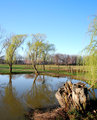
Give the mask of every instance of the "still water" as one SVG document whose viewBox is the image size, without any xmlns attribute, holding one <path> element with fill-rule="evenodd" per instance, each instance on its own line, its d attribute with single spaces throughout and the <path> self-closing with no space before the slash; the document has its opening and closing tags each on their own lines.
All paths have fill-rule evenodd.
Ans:
<svg viewBox="0 0 97 120">
<path fill-rule="evenodd" d="M 54 77 L 46 76 L 41 75 L 37 77 L 37 79 L 34 74 L 24 74 L 22 75 L 11 75 L 13 76 L 7 75 L 0 75 L 0 120 L 25 120 L 24 115 L 24 113 L 28 111 L 28 108 L 32 108 L 34 109 L 38 108 L 42 108 L 50 106 L 53 106 L 58 104 L 56 99 L 55 97 L 55 93 L 59 87 L 61 87 L 67 80 L 71 80 L 74 83 L 78 82 L 78 80 L 71 79 L 67 77 L 62 77 L 58 78 Z M 97 97 L 97 89 L 95 89 L 95 93 Z M 35 77 L 36 78 L 36 82 L 35 79 Z"/>
</svg>

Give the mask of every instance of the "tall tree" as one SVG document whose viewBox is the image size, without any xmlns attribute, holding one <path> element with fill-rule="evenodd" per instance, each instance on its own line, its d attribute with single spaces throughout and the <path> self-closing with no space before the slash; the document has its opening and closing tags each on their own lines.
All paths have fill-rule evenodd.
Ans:
<svg viewBox="0 0 97 120">
<path fill-rule="evenodd" d="M 95 16 L 95 17 L 90 25 L 89 32 L 91 36 L 91 40 L 89 44 L 85 49 L 85 55 L 84 59 L 85 57 L 84 61 L 86 62 L 84 62 L 86 66 L 89 66 L 85 68 L 87 69 L 87 70 L 89 74 L 88 73 L 88 78 L 92 80 L 90 82 L 91 84 L 95 84 L 96 81 L 97 83 L 97 16 Z"/>
<path fill-rule="evenodd" d="M 45 70 L 45 63 L 49 57 L 50 53 L 55 51 L 55 47 L 54 44 L 47 43 L 43 43 L 42 46 L 42 54 L 43 66 L 43 70 Z"/>
<path fill-rule="evenodd" d="M 7 63 L 8 63 L 10 71 L 11 74 L 12 72 L 12 67 L 14 60 L 15 62 L 16 56 L 16 51 L 24 41 L 26 37 L 26 35 L 14 35 L 12 36 L 7 40 L 5 44 L 6 46 L 6 54 L 5 58 Z"/>
<path fill-rule="evenodd" d="M 42 50 L 43 41 L 45 40 L 46 36 L 43 34 L 38 33 L 36 34 L 32 34 L 32 41 L 30 42 L 28 42 L 28 49 L 29 47 L 28 55 L 32 63 L 33 67 L 35 71 L 35 75 L 36 73 L 38 76 L 39 73 L 36 67 L 38 61 L 41 56 Z"/>
<path fill-rule="evenodd" d="M 39 60 L 40 62 L 40 60 L 43 61 L 45 64 L 45 60 L 46 61 L 49 54 L 49 53 L 55 49 L 53 44 L 48 44 L 50 43 L 45 42 L 46 38 L 46 36 L 47 35 L 38 33 L 36 34 L 32 34 L 32 42 L 29 42 L 28 45 L 29 50 L 28 55 L 32 63 L 33 67 L 35 71 L 35 74 L 39 74 L 38 70 L 37 70 L 36 66 Z"/>
</svg>

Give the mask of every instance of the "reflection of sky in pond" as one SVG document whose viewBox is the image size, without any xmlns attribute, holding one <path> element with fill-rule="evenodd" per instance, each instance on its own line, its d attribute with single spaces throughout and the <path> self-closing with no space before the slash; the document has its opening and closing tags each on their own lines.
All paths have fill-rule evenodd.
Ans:
<svg viewBox="0 0 97 120">
<path fill-rule="evenodd" d="M 71 79 L 67 77 L 59 77 L 61 78 L 56 77 L 44 76 L 45 81 L 43 83 L 43 75 L 39 76 L 38 76 L 36 81 L 36 85 L 43 84 L 47 84 L 52 91 L 55 91 L 65 83 L 68 79 L 72 81 L 74 83 L 80 82 L 77 80 Z M 34 75 L 33 78 L 29 77 L 30 78 L 26 78 L 26 75 L 13 75 L 12 78 L 12 83 L 13 87 L 15 87 L 17 92 L 19 93 L 17 94 L 22 94 L 23 93 L 27 90 L 29 90 L 32 86 L 34 79 Z M 7 85 L 9 81 L 9 76 L 7 75 L 0 75 L 0 87 L 3 87 Z M 85 86 L 90 86 L 88 84 Z M 84 81 L 83 83 L 85 83 Z"/>
<path fill-rule="evenodd" d="M 94 90 L 95 94 L 95 95 L 97 99 L 97 89 Z"/>
<path fill-rule="evenodd" d="M 34 74 L 22 74 L 24 75 L 18 74 L 20 75 L 12 75 L 12 77 L 11 82 L 10 79 L 11 77 L 8 75 L 0 75 L 0 106 L 2 109 L 2 111 L 0 111 L 0 117 L 2 113 L 6 113 L 5 114 L 9 120 L 11 120 L 11 116 L 13 116 L 13 119 L 16 116 L 21 116 L 22 112 L 23 111 L 19 111 L 18 113 L 19 108 L 21 110 L 27 108 L 28 105 L 34 108 L 45 107 L 49 105 L 50 106 L 51 104 L 51 106 L 57 103 L 57 101 L 55 97 L 55 93 L 59 87 L 60 87 L 68 80 L 72 80 L 70 81 L 74 83 L 81 82 L 78 80 L 70 79 L 70 77 L 59 77 L 44 76 L 42 75 L 38 76 L 34 84 L 33 84 L 35 76 Z M 12 113 L 7 113 L 7 107 L 9 107 L 12 111 L 12 108 L 14 111 L 17 110 L 17 114 L 15 115 Z M 95 89 L 95 94 L 97 98 L 97 89 Z M 15 104 L 17 104 L 15 108 L 13 109 L 14 103 Z M 4 120 L 3 117 L 5 116 L 2 116 L 2 120 Z M 17 118 L 13 120 L 19 120 Z M 83 83 L 85 83 L 84 81 Z"/>
<path fill-rule="evenodd" d="M 69 79 L 74 83 L 80 82 L 77 80 L 72 79 L 65 77 L 59 77 L 61 78 L 56 77 L 44 76 L 45 81 L 43 83 L 43 75 L 39 76 L 38 75 L 36 82 L 37 87 L 39 84 L 47 84 L 49 89 L 53 91 L 55 91 L 60 87 Z M 13 75 L 12 78 L 12 84 L 14 88 L 15 88 L 18 93 L 18 95 L 21 95 L 31 88 L 34 80 L 34 76 L 32 79 L 31 77 L 27 78 L 25 76 L 27 75 Z M 0 75 L 0 87 L 3 87 L 7 85 L 9 81 L 9 76 L 7 75 Z M 89 86 L 88 84 L 85 86 Z M 85 83 L 84 81 L 83 83 Z"/>
</svg>

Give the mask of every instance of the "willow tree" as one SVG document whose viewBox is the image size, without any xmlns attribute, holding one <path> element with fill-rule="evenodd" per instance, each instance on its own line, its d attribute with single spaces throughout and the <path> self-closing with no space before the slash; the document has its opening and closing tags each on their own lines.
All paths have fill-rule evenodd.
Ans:
<svg viewBox="0 0 97 120">
<path fill-rule="evenodd" d="M 97 82 L 97 16 L 95 16 L 95 17 L 90 25 L 89 32 L 91 36 L 91 39 L 89 44 L 85 49 L 85 55 L 84 59 L 85 67 L 88 72 L 89 73 L 86 73 L 87 76 L 89 80 L 89 83 L 93 85 L 92 86 Z"/>
<path fill-rule="evenodd" d="M 45 41 L 46 40 L 46 36 L 47 35 L 38 33 L 36 34 L 32 34 L 32 41 L 30 42 L 28 42 L 28 49 L 29 47 L 28 55 L 32 63 L 33 67 L 35 71 L 35 74 L 39 74 L 39 73 L 36 66 L 38 63 L 40 61 L 44 63 L 45 63 L 46 59 L 47 60 L 50 53 L 51 52 L 55 50 L 54 45 L 52 44 L 50 44 Z"/>
<path fill-rule="evenodd" d="M 43 66 L 43 70 L 45 70 L 45 62 L 49 59 L 49 55 L 53 52 L 55 51 L 55 47 L 54 44 L 51 44 L 47 42 L 48 43 L 43 43 L 42 46 L 42 56 Z"/>
<path fill-rule="evenodd" d="M 38 61 L 41 57 L 43 42 L 45 40 L 46 36 L 43 34 L 38 33 L 36 34 L 32 34 L 32 41 L 28 42 L 28 49 L 29 47 L 28 55 L 32 63 L 33 67 L 35 71 L 35 75 L 36 73 L 38 76 L 39 73 L 36 67 Z"/>
<path fill-rule="evenodd" d="M 5 44 L 6 46 L 6 52 L 5 59 L 9 66 L 10 73 L 12 73 L 12 66 L 14 62 L 16 59 L 16 52 L 17 50 L 24 41 L 26 37 L 26 35 L 14 35 L 12 36 L 7 40 Z"/>
</svg>

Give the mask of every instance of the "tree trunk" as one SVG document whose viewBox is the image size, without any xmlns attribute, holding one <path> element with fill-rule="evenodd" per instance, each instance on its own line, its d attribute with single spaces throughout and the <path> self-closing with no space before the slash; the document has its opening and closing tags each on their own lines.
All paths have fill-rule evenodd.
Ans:
<svg viewBox="0 0 97 120">
<path fill-rule="evenodd" d="M 43 69 L 45 72 L 45 57 L 43 60 Z"/>
<path fill-rule="evenodd" d="M 75 84 L 73 84 L 69 81 L 65 83 L 63 87 L 59 88 L 55 95 L 61 107 L 66 108 L 68 110 L 70 110 L 74 108 L 78 110 L 84 111 L 86 109 L 88 101 L 89 101 L 89 96 L 87 87 L 85 87 L 85 84 L 80 82 Z"/>
<path fill-rule="evenodd" d="M 12 72 L 12 64 L 9 64 L 9 70 L 11 74 Z"/>
<path fill-rule="evenodd" d="M 45 72 L 45 64 L 43 64 L 43 69 Z"/>
<path fill-rule="evenodd" d="M 39 75 L 39 73 L 37 69 L 35 64 L 33 65 L 35 72 L 36 73 L 34 74 Z"/>
</svg>

